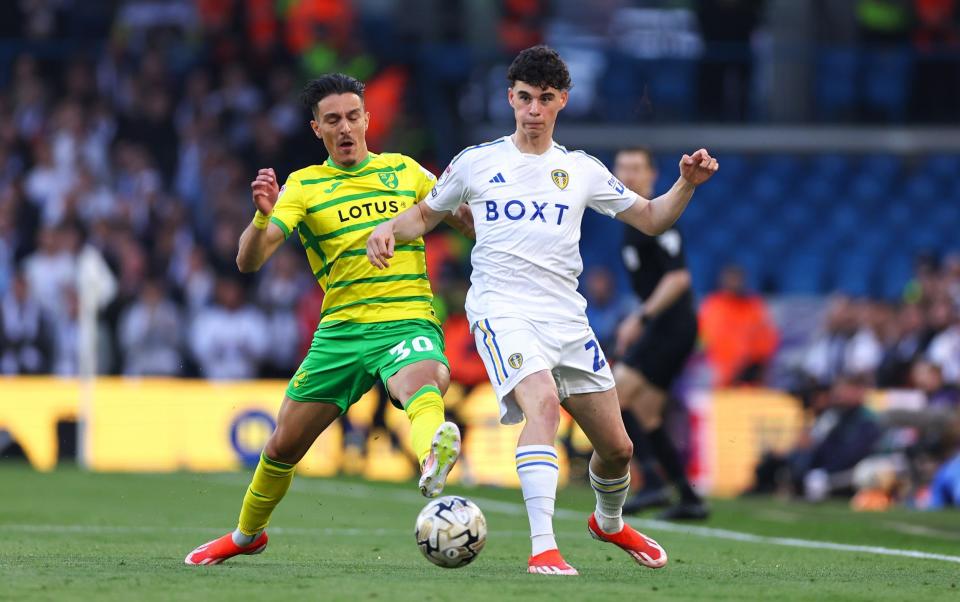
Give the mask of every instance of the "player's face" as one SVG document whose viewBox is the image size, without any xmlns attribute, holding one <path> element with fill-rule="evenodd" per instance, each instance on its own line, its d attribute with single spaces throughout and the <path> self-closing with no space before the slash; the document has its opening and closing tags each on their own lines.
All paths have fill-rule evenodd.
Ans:
<svg viewBox="0 0 960 602">
<path fill-rule="evenodd" d="M 358 95 L 351 93 L 328 95 L 318 102 L 315 114 L 317 119 L 310 122 L 315 135 L 322 140 L 332 160 L 339 165 L 350 167 L 367 157 L 365 135 L 369 122 L 369 113 L 365 112 L 363 103 Z"/>
<path fill-rule="evenodd" d="M 657 174 L 656 169 L 652 166 L 646 153 L 631 151 L 622 151 L 616 156 L 614 174 L 627 188 L 646 198 L 651 198 Z"/>
<path fill-rule="evenodd" d="M 518 131 L 530 137 L 551 136 L 559 111 L 565 107 L 568 99 L 568 92 L 551 87 L 544 89 L 517 80 L 508 91 L 508 101 L 514 110 Z"/>
</svg>

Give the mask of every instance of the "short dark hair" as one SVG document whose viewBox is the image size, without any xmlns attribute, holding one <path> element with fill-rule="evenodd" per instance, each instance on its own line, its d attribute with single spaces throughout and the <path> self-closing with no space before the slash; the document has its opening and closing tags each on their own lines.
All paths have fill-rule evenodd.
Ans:
<svg viewBox="0 0 960 602">
<path fill-rule="evenodd" d="M 653 151 L 648 147 L 640 145 L 636 145 L 634 146 L 624 147 L 617 151 L 617 155 L 633 153 L 638 153 L 645 156 L 650 166 L 655 168 L 656 166 Z"/>
<path fill-rule="evenodd" d="M 310 80 L 305 86 L 301 94 L 301 101 L 310 112 L 315 114 L 317 103 L 329 95 L 351 93 L 356 94 L 363 102 L 365 86 L 362 82 L 348 75 L 341 73 L 333 73 L 324 75 L 316 79 Z"/>
<path fill-rule="evenodd" d="M 557 51 L 544 45 L 538 45 L 521 51 L 509 67 L 507 74 L 507 78 L 512 88 L 517 80 L 544 89 L 551 87 L 561 90 L 568 90 L 572 88 L 572 83 L 568 69 Z"/>
</svg>

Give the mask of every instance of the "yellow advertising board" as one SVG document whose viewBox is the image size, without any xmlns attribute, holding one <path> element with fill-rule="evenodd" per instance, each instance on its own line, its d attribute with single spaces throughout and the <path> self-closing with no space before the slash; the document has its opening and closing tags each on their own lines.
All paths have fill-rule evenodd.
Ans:
<svg viewBox="0 0 960 602">
<path fill-rule="evenodd" d="M 179 379 L 142 379 L 102 378 L 87 386 L 76 380 L 48 378 L 0 378 L 0 429 L 7 429 L 20 444 L 32 465 L 40 470 L 53 470 L 57 460 L 56 422 L 60 420 L 78 420 L 82 423 L 81 458 L 87 468 L 100 471 L 230 471 L 254 464 L 275 423 L 275 418 L 286 385 L 285 381 L 214 382 Z M 749 486 L 757 458 L 767 449 L 785 449 L 794 443 L 803 423 L 798 401 L 777 391 L 747 389 L 741 390 L 695 392 L 691 397 L 691 474 L 702 490 L 721 495 L 735 494 Z M 408 442 L 409 424 L 403 412 L 382 405 L 378 392 L 372 391 L 348 412 L 349 421 L 338 421 L 321 436 L 297 469 L 300 474 L 323 476 L 346 473 L 379 480 L 404 480 L 413 477 L 417 469 Z M 490 385 L 481 385 L 466 393 L 454 383 L 445 398 L 450 414 L 464 427 L 464 457 L 451 477 L 473 483 L 515 487 L 519 485 L 514 466 L 515 445 L 522 425 L 506 427 L 499 424 L 498 405 Z M 564 412 L 560 430 L 564 444 L 557 446 L 561 467 L 561 484 L 568 482 L 570 470 L 566 449 L 582 452 L 589 449 L 588 440 Z"/>
</svg>

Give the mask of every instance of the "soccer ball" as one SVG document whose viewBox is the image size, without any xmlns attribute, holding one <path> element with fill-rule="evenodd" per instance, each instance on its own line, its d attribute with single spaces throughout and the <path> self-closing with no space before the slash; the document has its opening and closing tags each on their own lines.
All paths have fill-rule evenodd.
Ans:
<svg viewBox="0 0 960 602">
<path fill-rule="evenodd" d="M 476 504 L 465 498 L 457 496 L 444 496 L 428 503 L 417 517 L 415 533 L 417 544 L 420 550 L 429 561 L 443 568 L 459 568 L 472 562 L 479 554 L 486 542 L 487 528 L 484 516 Z"/>
</svg>

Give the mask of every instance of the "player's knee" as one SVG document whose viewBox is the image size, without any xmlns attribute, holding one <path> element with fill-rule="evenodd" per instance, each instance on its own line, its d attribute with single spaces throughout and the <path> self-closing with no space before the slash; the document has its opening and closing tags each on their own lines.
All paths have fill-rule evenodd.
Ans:
<svg viewBox="0 0 960 602">
<path fill-rule="evenodd" d="M 441 394 L 445 394 L 449 387 L 450 381 L 450 374 L 449 370 L 445 365 L 438 363 L 434 369 L 433 380 L 436 387 L 440 389 Z"/>
<path fill-rule="evenodd" d="M 535 405 L 533 413 L 526 418 L 536 423 L 544 429 L 555 431 L 559 428 L 560 414 L 560 403 L 559 398 L 555 395 L 548 395 L 541 398 Z"/>
<path fill-rule="evenodd" d="M 401 401 L 406 401 L 425 386 L 433 386 L 438 388 L 443 396 L 449 387 L 450 377 L 448 368 L 441 363 L 435 362 L 433 367 L 417 367 L 415 372 L 401 373 L 391 378 L 388 384 L 391 394 Z"/>
<path fill-rule="evenodd" d="M 614 465 L 620 465 L 625 466 L 629 464 L 633 454 L 633 444 L 628 437 L 624 437 L 619 441 L 605 450 L 602 459 L 609 464 Z"/>
<path fill-rule="evenodd" d="M 270 438 L 264 448 L 264 453 L 266 457 L 277 462 L 288 464 L 297 464 L 303 456 L 302 446 L 294 438 L 285 437 L 282 432 L 278 429 Z"/>
</svg>

